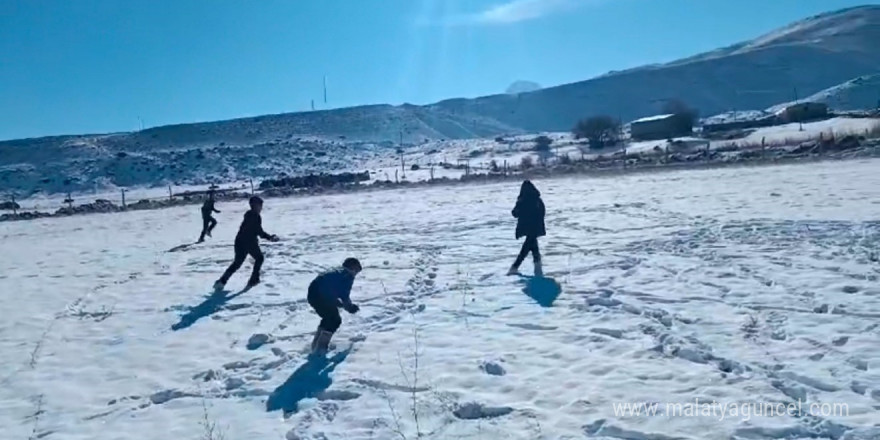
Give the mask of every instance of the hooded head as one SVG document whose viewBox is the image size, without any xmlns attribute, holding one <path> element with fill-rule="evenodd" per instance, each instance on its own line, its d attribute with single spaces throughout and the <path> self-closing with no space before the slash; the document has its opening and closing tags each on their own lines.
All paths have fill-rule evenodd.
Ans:
<svg viewBox="0 0 880 440">
<path fill-rule="evenodd" d="M 522 183 L 520 191 L 519 198 L 540 198 L 540 193 L 531 181 L 526 180 Z"/>
</svg>

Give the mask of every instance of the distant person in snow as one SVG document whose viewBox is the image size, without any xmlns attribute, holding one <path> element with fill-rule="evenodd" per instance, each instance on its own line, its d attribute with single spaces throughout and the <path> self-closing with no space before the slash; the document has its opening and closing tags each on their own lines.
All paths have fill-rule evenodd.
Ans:
<svg viewBox="0 0 880 440">
<path fill-rule="evenodd" d="M 544 219 L 545 215 L 545 207 L 538 190 L 530 181 L 526 180 L 522 183 L 519 195 L 512 213 L 513 217 L 517 218 L 517 224 L 515 234 L 517 239 L 524 236 L 525 240 L 518 256 L 508 272 L 509 275 L 518 274 L 520 265 L 531 251 L 535 267 L 535 274 L 540 276 L 542 272 L 541 258 L 537 238 L 546 235 Z"/>
<path fill-rule="evenodd" d="M 202 206 L 201 210 L 203 222 L 203 228 L 198 243 L 204 242 L 206 234 L 209 238 L 212 231 L 217 224 L 217 220 L 212 217 L 212 213 L 220 213 L 221 211 L 215 209 L 214 191 L 210 191 L 208 194 L 208 198 Z"/>
<path fill-rule="evenodd" d="M 330 340 L 341 324 L 340 307 L 352 314 L 359 312 L 359 307 L 350 301 L 350 294 L 355 278 L 362 270 L 361 263 L 355 258 L 347 258 L 340 267 L 325 272 L 317 276 L 309 285 L 307 298 L 310 305 L 321 318 L 320 322 L 311 345 L 312 354 L 325 353 L 329 348 Z"/>
<path fill-rule="evenodd" d="M 250 210 L 245 213 L 238 233 L 235 239 L 234 248 L 235 255 L 234 260 L 219 280 L 215 281 L 214 290 L 220 290 L 225 286 L 229 279 L 241 266 L 248 255 L 254 258 L 253 270 L 247 285 L 247 289 L 260 283 L 260 271 L 264 258 L 259 245 L 259 237 L 272 241 L 278 241 L 278 237 L 267 233 L 263 230 L 260 213 L 263 206 L 263 201 L 260 197 L 254 196 L 249 199 Z"/>
</svg>

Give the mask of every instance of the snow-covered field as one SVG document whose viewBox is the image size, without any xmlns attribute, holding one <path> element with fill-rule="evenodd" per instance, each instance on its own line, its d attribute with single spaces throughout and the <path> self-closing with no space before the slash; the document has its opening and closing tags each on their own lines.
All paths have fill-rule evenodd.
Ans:
<svg viewBox="0 0 880 440">
<path fill-rule="evenodd" d="M 285 240 L 265 245 L 264 284 L 235 297 L 247 278 L 248 264 L 232 279 L 228 297 L 208 297 L 210 286 L 233 256 L 231 243 L 244 207 L 220 203 L 219 225 L 208 243 L 187 247 L 198 235 L 200 222 L 197 206 L 0 224 L 0 385 L 0 421 L 4 439 L 200 439 L 223 434 L 225 439 L 380 439 L 407 438 L 550 439 L 583 438 L 642 440 L 804 438 L 877 439 L 880 402 L 880 291 L 876 255 L 880 241 L 880 161 L 863 161 L 793 166 L 684 171 L 597 179 L 556 179 L 535 182 L 544 193 L 549 236 L 542 240 L 546 278 L 533 278 L 527 261 L 522 278 L 503 275 L 518 249 L 510 212 L 518 187 L 510 183 L 267 200 L 263 226 Z M 306 285 L 318 270 L 351 255 L 360 256 L 366 267 L 352 294 L 362 312 L 345 316 L 331 359 L 308 360 L 304 351 L 318 320 L 305 303 Z M 707 414 L 639 416 L 615 413 L 615 404 L 694 402 L 728 404 L 804 402 L 802 414 L 756 415 Z M 847 414 L 838 406 L 811 410 L 810 404 L 846 405 Z"/>
<path fill-rule="evenodd" d="M 839 137 L 849 135 L 862 135 L 880 125 L 880 120 L 869 118 L 846 118 L 841 117 L 801 124 L 795 123 L 759 128 L 744 138 L 726 142 L 712 142 L 713 147 L 733 143 L 741 145 L 747 144 L 760 145 L 763 139 L 770 145 L 781 143 L 792 145 L 809 140 L 816 139 L 821 135 L 828 138 L 832 135 Z"/>
</svg>

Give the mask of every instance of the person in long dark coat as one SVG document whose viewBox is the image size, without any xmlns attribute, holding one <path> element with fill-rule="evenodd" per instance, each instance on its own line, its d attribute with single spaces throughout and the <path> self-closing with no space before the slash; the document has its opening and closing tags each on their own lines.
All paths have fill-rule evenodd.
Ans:
<svg viewBox="0 0 880 440">
<path fill-rule="evenodd" d="M 542 269 L 541 264 L 541 256 L 538 244 L 538 237 L 545 236 L 546 232 L 544 220 L 545 216 L 545 207 L 538 190 L 528 179 L 522 183 L 516 204 L 512 212 L 513 217 L 517 218 L 516 238 L 526 237 L 520 252 L 508 274 L 517 274 L 520 266 L 530 252 L 534 261 L 536 274 L 540 274 Z"/>
</svg>

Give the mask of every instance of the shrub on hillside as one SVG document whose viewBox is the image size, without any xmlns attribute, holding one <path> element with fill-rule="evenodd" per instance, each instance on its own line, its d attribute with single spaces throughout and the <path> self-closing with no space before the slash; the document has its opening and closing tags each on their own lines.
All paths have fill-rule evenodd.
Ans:
<svg viewBox="0 0 880 440">
<path fill-rule="evenodd" d="M 672 124 L 673 124 L 676 132 L 687 133 L 691 132 L 699 119 L 699 112 L 695 109 L 692 108 L 680 100 L 669 100 L 664 105 L 662 111 L 667 114 L 672 114 L 673 116 Z"/>
<path fill-rule="evenodd" d="M 547 136 L 538 136 L 535 140 L 535 151 L 550 151 L 550 147 L 553 142 L 553 140 Z"/>
</svg>

